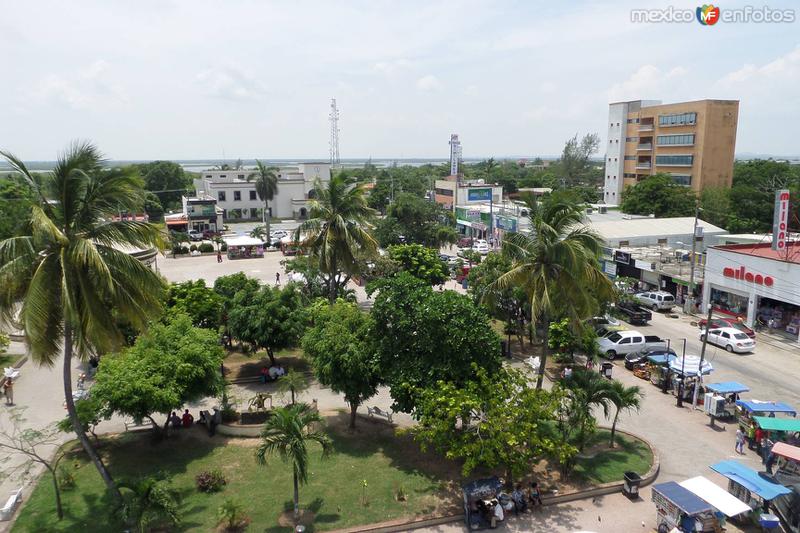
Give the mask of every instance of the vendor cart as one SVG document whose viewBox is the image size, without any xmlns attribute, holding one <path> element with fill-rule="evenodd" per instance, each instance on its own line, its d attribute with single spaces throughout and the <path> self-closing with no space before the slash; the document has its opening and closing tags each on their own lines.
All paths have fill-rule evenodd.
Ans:
<svg viewBox="0 0 800 533">
<path fill-rule="evenodd" d="M 778 414 L 788 415 L 795 418 L 798 412 L 791 406 L 782 402 L 764 401 L 752 399 L 750 400 L 736 400 L 736 415 L 739 425 L 746 431 L 754 422 L 753 417 L 760 416 L 774 417 Z"/>
<path fill-rule="evenodd" d="M 657 484 L 652 487 L 652 499 L 657 509 L 657 529 L 659 533 L 668 533 L 673 529 L 680 526 L 686 531 L 710 532 L 715 531 L 718 522 L 714 515 L 714 508 L 708 503 L 690 491 L 674 481 Z"/>
<path fill-rule="evenodd" d="M 502 482 L 496 477 L 475 480 L 462 486 L 463 493 L 464 515 L 466 526 L 468 530 L 476 530 L 488 528 L 491 526 L 490 520 L 479 511 L 479 501 L 483 501 L 495 499 L 502 489 Z"/>
<path fill-rule="evenodd" d="M 736 417 L 736 411 L 735 402 L 738 398 L 739 394 L 750 391 L 748 387 L 738 382 L 722 382 L 705 385 L 707 393 L 704 403 L 707 407 L 705 412 L 712 417 L 712 424 L 714 419 L 731 420 Z"/>
<path fill-rule="evenodd" d="M 770 514 L 766 511 L 774 499 L 791 493 L 790 489 L 776 482 L 773 477 L 765 473 L 758 472 L 735 460 L 726 460 L 715 464 L 709 467 L 728 479 L 728 492 L 749 505 L 753 511 L 750 515 L 754 523 L 766 530 L 773 529 L 776 525 Z"/>
</svg>

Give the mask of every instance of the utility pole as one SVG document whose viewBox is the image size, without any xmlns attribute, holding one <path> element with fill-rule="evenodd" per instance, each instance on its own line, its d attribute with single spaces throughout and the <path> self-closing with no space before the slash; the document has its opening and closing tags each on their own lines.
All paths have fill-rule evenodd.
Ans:
<svg viewBox="0 0 800 533">
<path fill-rule="evenodd" d="M 690 275 L 689 294 L 686 302 L 684 311 L 688 314 L 693 314 L 695 297 L 694 299 L 695 281 L 696 247 L 697 240 L 698 222 L 699 213 L 700 209 L 698 200 L 696 201 L 692 239 L 692 250 L 690 258 Z"/>
<path fill-rule="evenodd" d="M 681 370 L 681 375 L 680 379 L 678 383 L 677 394 L 677 398 L 676 407 L 683 407 L 683 398 L 682 400 L 685 378 L 685 367 L 686 345 L 687 340 L 685 337 L 683 340 L 683 348 Z"/>
<path fill-rule="evenodd" d="M 703 336 L 703 340 L 700 357 L 700 361 L 698 371 L 698 376 L 695 385 L 693 396 L 693 410 L 696 409 L 698 400 L 700 382 L 702 379 L 702 365 L 704 361 L 704 358 L 708 341 L 708 334 L 712 317 L 712 306 L 710 301 L 709 301 L 707 310 L 705 334 Z M 713 417 L 712 419 L 712 426 L 713 424 Z"/>
</svg>

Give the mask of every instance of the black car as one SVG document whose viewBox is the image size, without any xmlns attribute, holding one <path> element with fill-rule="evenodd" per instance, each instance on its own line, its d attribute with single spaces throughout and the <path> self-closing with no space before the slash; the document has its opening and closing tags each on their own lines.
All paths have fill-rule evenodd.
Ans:
<svg viewBox="0 0 800 533">
<path fill-rule="evenodd" d="M 648 356 L 655 356 L 671 354 L 672 355 L 677 356 L 676 352 L 671 349 L 667 349 L 660 347 L 654 347 L 650 348 L 645 348 L 641 351 L 628 354 L 625 357 L 625 368 L 632 371 L 637 364 L 645 362 Z"/>
</svg>

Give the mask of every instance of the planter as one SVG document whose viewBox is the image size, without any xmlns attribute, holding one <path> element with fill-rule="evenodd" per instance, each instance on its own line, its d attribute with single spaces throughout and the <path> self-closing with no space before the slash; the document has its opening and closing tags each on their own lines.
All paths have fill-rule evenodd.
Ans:
<svg viewBox="0 0 800 533">
<path fill-rule="evenodd" d="M 221 424 L 216 427 L 217 433 L 227 436 L 246 438 L 256 438 L 260 437 L 265 424 L 254 424 L 250 425 L 234 424 Z"/>
</svg>

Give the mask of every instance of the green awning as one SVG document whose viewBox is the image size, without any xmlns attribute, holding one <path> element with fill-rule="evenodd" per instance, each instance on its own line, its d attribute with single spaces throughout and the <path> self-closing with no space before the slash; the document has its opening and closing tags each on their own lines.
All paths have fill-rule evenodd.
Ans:
<svg viewBox="0 0 800 533">
<path fill-rule="evenodd" d="M 757 416 L 753 418 L 763 430 L 770 431 L 777 431 L 800 432 L 800 419 L 794 418 L 787 418 L 769 417 Z"/>
</svg>

